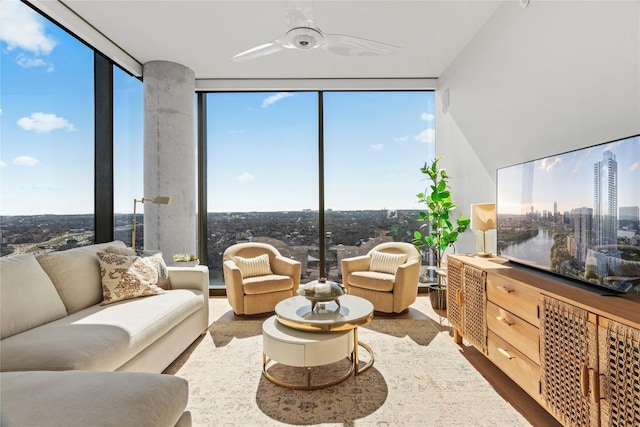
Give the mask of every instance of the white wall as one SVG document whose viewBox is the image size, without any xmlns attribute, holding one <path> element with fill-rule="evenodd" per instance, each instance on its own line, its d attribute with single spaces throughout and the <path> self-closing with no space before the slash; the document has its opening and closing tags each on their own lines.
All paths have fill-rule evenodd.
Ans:
<svg viewBox="0 0 640 427">
<path fill-rule="evenodd" d="M 495 168 L 543 157 L 640 133 L 640 1 L 545 1 L 533 0 L 525 10 L 515 1 L 506 1 L 439 79 L 439 87 L 436 99 L 437 154 L 443 158 L 441 163 L 453 178 L 451 182 L 454 199 L 461 211 L 468 216 L 470 203 L 495 201 Z M 475 240 L 469 231 L 457 243 L 458 252 L 473 252 Z M 443 96 L 448 91 L 448 105 L 443 109 Z"/>
</svg>

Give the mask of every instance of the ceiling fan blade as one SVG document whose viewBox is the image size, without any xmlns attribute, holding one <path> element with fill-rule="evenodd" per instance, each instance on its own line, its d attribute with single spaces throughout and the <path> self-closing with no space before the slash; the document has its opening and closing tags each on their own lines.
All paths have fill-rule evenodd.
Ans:
<svg viewBox="0 0 640 427">
<path fill-rule="evenodd" d="M 306 27 L 317 28 L 313 20 L 313 5 L 312 1 L 294 0 L 285 0 L 285 17 L 287 28 L 287 30 L 300 27 Z"/>
<path fill-rule="evenodd" d="M 321 47 L 335 54 L 346 56 L 376 56 L 393 54 L 401 50 L 401 47 L 372 40 L 351 36 L 339 34 L 333 34 L 323 33 L 325 44 Z"/>
<path fill-rule="evenodd" d="M 281 37 L 271 42 L 260 45 L 239 53 L 232 57 L 232 61 L 241 61 L 265 56 L 273 54 L 286 48 L 286 42 L 285 38 Z"/>
</svg>

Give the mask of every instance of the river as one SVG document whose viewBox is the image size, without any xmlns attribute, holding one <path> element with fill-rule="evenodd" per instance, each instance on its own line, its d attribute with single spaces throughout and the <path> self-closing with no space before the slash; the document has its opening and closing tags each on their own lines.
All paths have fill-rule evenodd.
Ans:
<svg viewBox="0 0 640 427">
<path fill-rule="evenodd" d="M 501 251 L 501 255 L 516 258 L 524 261 L 533 262 L 549 269 L 551 263 L 550 259 L 551 251 L 554 241 L 552 231 L 540 228 L 537 236 L 521 242 L 514 244 L 508 246 Z M 623 230 L 618 230 L 617 237 L 631 237 L 636 233 Z"/>
</svg>

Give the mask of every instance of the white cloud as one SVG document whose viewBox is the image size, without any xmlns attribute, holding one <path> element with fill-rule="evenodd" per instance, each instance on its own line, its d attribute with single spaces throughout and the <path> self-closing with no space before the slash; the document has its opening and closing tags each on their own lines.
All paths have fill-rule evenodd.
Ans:
<svg viewBox="0 0 640 427">
<path fill-rule="evenodd" d="M 375 144 L 370 146 L 373 151 L 378 151 L 382 150 L 383 146 L 383 144 Z"/>
<path fill-rule="evenodd" d="M 421 119 L 425 121 L 432 121 L 436 118 L 435 117 L 433 114 L 427 113 L 426 112 L 421 114 Z"/>
<path fill-rule="evenodd" d="M 39 161 L 39 160 L 35 158 L 28 156 L 20 156 L 15 158 L 12 162 L 14 165 L 23 166 L 33 166 L 40 162 Z"/>
<path fill-rule="evenodd" d="M 54 67 L 52 63 L 48 62 L 37 56 L 30 57 L 24 54 L 17 55 L 17 64 L 22 67 L 25 68 L 43 67 L 47 67 L 47 71 L 50 72 L 54 70 Z"/>
<path fill-rule="evenodd" d="M 2 26 L 0 26 L 0 40 L 7 44 L 6 50 L 10 51 L 16 48 L 22 49 L 37 55 L 48 55 L 55 47 L 56 41 L 44 32 L 43 20 L 30 8 L 18 1 L 3 0 L 0 4 L 0 10 L 2 17 Z"/>
<path fill-rule="evenodd" d="M 239 129 L 233 129 L 229 132 L 232 134 L 240 134 L 245 133 L 245 130 Z"/>
<path fill-rule="evenodd" d="M 555 166 L 562 162 L 560 157 L 557 157 L 552 159 L 548 158 L 543 159 L 540 161 L 540 165 L 539 168 L 548 172 L 552 170 Z"/>
<path fill-rule="evenodd" d="M 69 123 L 65 118 L 59 117 L 53 114 L 38 112 L 33 114 L 29 117 L 24 117 L 16 121 L 18 125 L 25 130 L 32 130 L 39 133 L 48 132 L 58 129 L 65 129 L 68 131 L 75 131 L 76 129 L 73 124 Z"/>
<path fill-rule="evenodd" d="M 254 176 L 251 174 L 247 172 L 244 172 L 244 173 L 238 176 L 237 179 L 238 181 L 243 182 L 247 182 L 252 181 L 254 180 Z"/>
<path fill-rule="evenodd" d="M 636 162 L 632 164 L 629 170 L 632 172 L 639 169 L 640 167 L 640 162 Z"/>
<path fill-rule="evenodd" d="M 398 137 L 394 137 L 393 140 L 395 142 L 404 142 L 408 140 L 409 138 L 410 137 L 406 135 L 404 136 Z"/>
<path fill-rule="evenodd" d="M 262 108 L 266 108 L 275 103 L 287 97 L 293 96 L 295 94 L 288 92 L 280 92 L 265 99 L 262 104 Z"/>
<path fill-rule="evenodd" d="M 3 113 L 3 111 L 1 107 L 0 110 L 0 117 Z"/>
<path fill-rule="evenodd" d="M 0 161 L 0 167 L 5 167 L 7 165 L 6 162 L 5 162 L 1 160 Z"/>
<path fill-rule="evenodd" d="M 423 143 L 431 143 L 435 141 L 435 132 L 433 128 L 427 128 L 417 135 L 414 136 L 413 139 Z"/>
</svg>

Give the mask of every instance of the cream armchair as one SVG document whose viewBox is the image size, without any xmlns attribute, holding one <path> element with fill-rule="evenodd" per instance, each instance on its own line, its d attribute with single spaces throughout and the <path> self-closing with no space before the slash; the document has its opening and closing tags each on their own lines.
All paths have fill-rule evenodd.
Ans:
<svg viewBox="0 0 640 427">
<path fill-rule="evenodd" d="M 241 243 L 233 245 L 226 249 L 223 255 L 223 268 L 225 285 L 229 302 L 235 314 L 240 315 L 248 315 L 273 312 L 277 303 L 287 298 L 297 295 L 301 272 L 301 263 L 282 256 L 278 250 L 271 245 L 262 243 Z"/>
<path fill-rule="evenodd" d="M 417 295 L 421 261 L 420 253 L 412 244 L 401 242 L 387 242 L 376 246 L 366 255 L 342 259 L 342 276 L 344 284 L 349 294 L 363 297 L 372 303 L 376 311 L 385 313 L 398 314 L 404 313 L 416 299 Z"/>
</svg>

